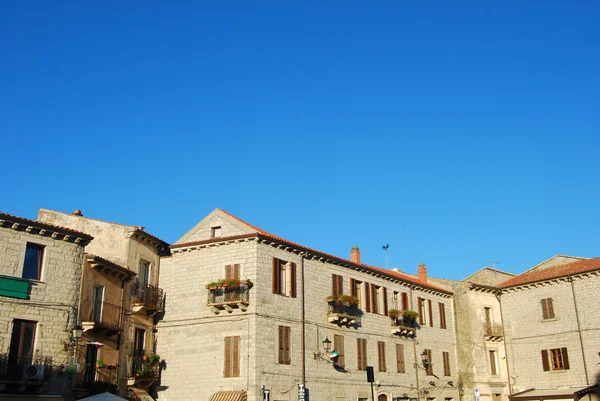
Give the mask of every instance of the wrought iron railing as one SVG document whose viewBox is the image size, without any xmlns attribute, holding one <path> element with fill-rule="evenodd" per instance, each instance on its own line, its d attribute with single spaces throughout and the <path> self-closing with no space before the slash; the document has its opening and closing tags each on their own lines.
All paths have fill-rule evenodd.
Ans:
<svg viewBox="0 0 600 401">
<path fill-rule="evenodd" d="M 81 306 L 82 310 L 82 322 L 93 322 L 97 327 L 117 331 L 121 330 L 122 325 L 122 313 L 123 309 L 120 306 L 111 304 L 106 302 L 96 301 L 83 301 Z"/>
<path fill-rule="evenodd" d="M 141 356 L 128 356 L 128 372 L 130 377 L 143 378 L 157 378 L 160 368 L 160 364 L 156 362 L 151 362 L 147 357 Z"/>
<path fill-rule="evenodd" d="M 141 284 L 137 281 L 132 288 L 132 304 L 143 304 L 144 306 L 154 310 L 161 310 L 163 301 L 163 291 L 161 288 L 148 284 Z"/>
<path fill-rule="evenodd" d="M 484 326 L 485 335 L 491 337 L 503 337 L 503 327 L 502 325 L 498 323 L 486 322 Z"/>
<path fill-rule="evenodd" d="M 0 381 L 22 381 L 43 380 L 48 379 L 52 371 L 57 369 L 52 362 L 52 357 L 42 356 L 38 354 L 18 357 L 9 355 L 11 353 L 2 353 L 0 356 Z"/>
<path fill-rule="evenodd" d="M 236 287 L 219 287 L 208 292 L 207 305 L 223 304 L 230 303 L 249 302 L 249 292 L 250 286 L 248 285 L 242 284 Z"/>
<path fill-rule="evenodd" d="M 391 319 L 392 323 L 391 322 L 392 327 L 403 327 L 411 329 L 415 329 L 415 323 L 416 323 L 415 319 L 411 319 L 405 316 L 399 316 L 399 317 Z"/>
<path fill-rule="evenodd" d="M 359 317 L 362 315 L 362 311 L 358 307 L 354 305 L 346 305 L 340 302 L 328 302 L 328 314 L 332 314 L 336 313 L 355 317 Z"/>
<path fill-rule="evenodd" d="M 116 366 L 98 366 L 94 363 L 87 362 L 80 366 L 80 370 L 77 374 L 77 381 L 76 385 L 81 387 L 88 388 L 96 387 L 98 383 L 103 383 L 111 385 L 118 385 L 118 370 Z"/>
</svg>

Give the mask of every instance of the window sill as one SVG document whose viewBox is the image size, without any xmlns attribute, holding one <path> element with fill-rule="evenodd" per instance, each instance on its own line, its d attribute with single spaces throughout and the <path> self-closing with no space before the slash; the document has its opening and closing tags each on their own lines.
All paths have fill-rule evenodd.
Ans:
<svg viewBox="0 0 600 401">
<path fill-rule="evenodd" d="M 540 322 L 543 323 L 555 322 L 560 320 L 559 317 L 553 317 L 555 318 L 545 319 L 540 319 Z"/>
</svg>

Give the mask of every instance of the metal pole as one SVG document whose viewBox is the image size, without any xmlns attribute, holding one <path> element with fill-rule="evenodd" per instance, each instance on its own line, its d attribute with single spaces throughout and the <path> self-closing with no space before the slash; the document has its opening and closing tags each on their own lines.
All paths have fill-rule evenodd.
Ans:
<svg viewBox="0 0 600 401">
<path fill-rule="evenodd" d="M 371 389 L 372 397 L 372 401 L 375 401 L 374 395 L 374 391 L 373 382 L 371 382 Z"/>
</svg>

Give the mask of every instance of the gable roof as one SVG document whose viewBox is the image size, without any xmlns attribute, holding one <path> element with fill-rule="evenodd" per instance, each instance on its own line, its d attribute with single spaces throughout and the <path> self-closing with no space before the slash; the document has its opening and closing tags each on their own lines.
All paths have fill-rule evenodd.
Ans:
<svg viewBox="0 0 600 401">
<path fill-rule="evenodd" d="M 320 256 L 336 261 L 339 263 L 356 267 L 383 275 L 393 279 L 397 279 L 426 288 L 447 294 L 453 294 L 448 290 L 428 283 L 424 283 L 415 278 L 403 273 L 398 272 L 360 263 L 356 263 L 350 260 L 342 258 L 301 245 L 275 235 L 248 223 L 234 215 L 222 209 L 218 208 L 215 210 L 229 217 L 246 226 L 251 231 L 247 234 L 234 236 L 230 238 L 246 237 L 250 235 L 257 235 L 268 238 L 280 243 L 290 245 L 294 247 L 311 253 Z M 221 237 L 213 239 L 188 243 L 179 243 L 172 245 L 172 249 L 183 247 L 200 243 L 204 243 L 227 240 L 229 237 Z"/>
<path fill-rule="evenodd" d="M 511 287 L 558 278 L 593 271 L 600 270 L 600 257 L 581 260 L 571 263 L 548 268 L 536 271 L 528 271 L 522 274 L 512 278 L 498 285 L 501 288 L 506 288 Z"/>
</svg>

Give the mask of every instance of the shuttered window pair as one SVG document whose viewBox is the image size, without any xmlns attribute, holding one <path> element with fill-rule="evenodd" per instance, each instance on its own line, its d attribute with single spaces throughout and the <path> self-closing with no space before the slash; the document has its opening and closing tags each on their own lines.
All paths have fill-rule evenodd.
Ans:
<svg viewBox="0 0 600 401">
<path fill-rule="evenodd" d="M 450 359 L 449 352 L 442 352 L 443 362 L 444 376 L 451 376 L 450 365 Z"/>
<path fill-rule="evenodd" d="M 405 359 L 404 354 L 404 346 L 401 344 L 396 344 L 396 352 L 397 372 L 400 373 L 406 373 Z"/>
<path fill-rule="evenodd" d="M 553 299 L 551 298 L 546 298 L 541 300 L 542 318 L 542 319 L 546 320 L 547 319 L 551 319 L 555 318 L 554 308 L 553 303 Z"/>
<path fill-rule="evenodd" d="M 343 295 L 343 277 L 339 275 L 333 274 L 332 275 L 332 293 L 331 291 L 332 296 L 336 297 L 338 296 Z"/>
<path fill-rule="evenodd" d="M 337 361 L 335 365 L 340 368 L 345 368 L 345 360 L 344 341 L 344 337 L 340 335 L 334 335 L 334 351 L 338 353 Z"/>
<path fill-rule="evenodd" d="M 388 309 L 387 288 L 374 285 L 366 282 L 364 283 L 351 279 L 350 281 L 351 291 L 351 295 L 361 299 L 362 286 L 364 289 L 364 304 L 359 303 L 360 307 L 364 307 L 365 312 L 377 313 L 387 315 Z"/>
<path fill-rule="evenodd" d="M 294 298 L 297 296 L 296 291 L 296 264 L 292 262 L 289 262 L 275 258 L 272 258 L 272 292 L 275 294 L 286 295 Z"/>
<path fill-rule="evenodd" d="M 225 279 L 234 280 L 240 280 L 240 264 L 231 264 L 233 265 L 229 265 L 225 266 Z"/>
<path fill-rule="evenodd" d="M 357 339 L 357 369 L 362 371 L 366 370 L 367 364 L 367 340 L 365 339 Z"/>
<path fill-rule="evenodd" d="M 381 372 L 386 372 L 387 370 L 386 363 L 385 346 L 385 342 L 378 341 L 378 371 Z"/>
<path fill-rule="evenodd" d="M 440 326 L 440 328 L 445 329 L 447 328 L 446 323 L 446 319 L 445 304 L 440 302 L 439 305 Z"/>
<path fill-rule="evenodd" d="M 231 337 L 225 337 L 224 346 L 224 377 L 240 377 L 240 336 L 233 336 Z"/>
<path fill-rule="evenodd" d="M 279 341 L 278 364 L 285 364 L 289 365 L 291 362 L 291 328 L 287 326 L 279 326 Z"/>
<path fill-rule="evenodd" d="M 419 297 L 417 300 L 418 304 L 419 322 L 420 325 L 428 325 L 433 328 L 433 312 L 432 301 L 423 299 Z"/>
<path fill-rule="evenodd" d="M 570 369 L 568 357 L 567 348 L 560 348 L 556 349 L 543 350 L 541 351 L 543 371 L 557 370 L 566 370 Z"/>
</svg>

